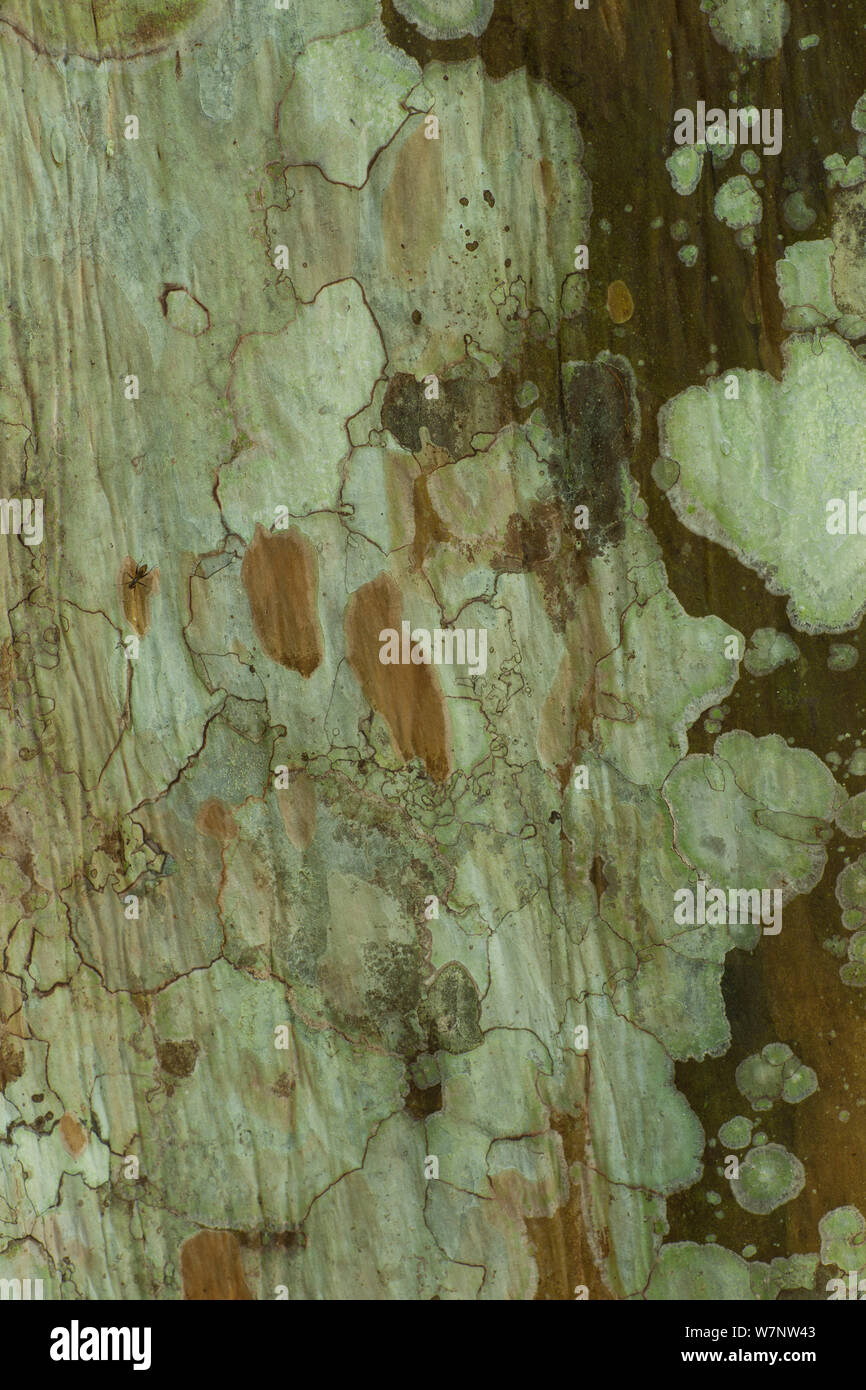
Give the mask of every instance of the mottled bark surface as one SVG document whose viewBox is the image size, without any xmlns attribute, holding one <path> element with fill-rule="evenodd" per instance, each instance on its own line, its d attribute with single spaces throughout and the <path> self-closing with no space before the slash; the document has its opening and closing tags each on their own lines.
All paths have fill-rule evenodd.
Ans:
<svg viewBox="0 0 866 1390">
<path fill-rule="evenodd" d="M 47 1297 L 72 1300 L 827 1299 L 835 1279 L 866 1275 L 866 854 L 866 701 L 860 643 L 866 573 L 866 47 L 855 10 L 780 0 L 451 0 L 295 0 L 291 3 L 0 1 L 2 180 L 0 414 L 0 1279 L 43 1279 Z M 675 134 L 717 107 L 777 116 L 780 146 Z"/>
</svg>

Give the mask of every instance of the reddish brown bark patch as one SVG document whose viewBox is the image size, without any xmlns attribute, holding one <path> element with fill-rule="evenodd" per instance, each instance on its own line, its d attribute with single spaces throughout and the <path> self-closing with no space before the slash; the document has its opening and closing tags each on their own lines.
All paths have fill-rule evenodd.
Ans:
<svg viewBox="0 0 866 1390">
<path fill-rule="evenodd" d="M 224 844 L 238 835 L 238 828 L 230 809 L 220 800 L 213 798 L 202 804 L 196 816 L 195 824 L 199 832 L 209 836 Z"/>
<path fill-rule="evenodd" d="M 447 200 L 441 141 L 428 140 L 420 126 L 404 141 L 395 159 L 391 178 L 384 192 L 382 222 L 386 255 L 389 269 L 401 285 L 413 289 L 426 279 L 428 266 L 434 250 L 441 240 Z"/>
<path fill-rule="evenodd" d="M 74 1158 L 78 1158 L 87 1146 L 89 1139 L 88 1133 L 73 1114 L 67 1112 L 62 1115 L 58 1125 L 61 1141 L 67 1152 Z"/>
<path fill-rule="evenodd" d="M 144 637 L 151 628 L 151 598 L 159 592 L 159 568 L 151 570 L 144 562 L 136 562 L 130 555 L 124 559 L 119 578 L 123 613 L 126 620 L 139 637 Z"/>
<path fill-rule="evenodd" d="M 314 547 L 296 527 L 284 533 L 270 534 L 258 524 L 254 536 L 245 554 L 241 571 L 241 577 L 250 605 L 256 635 L 265 653 L 274 661 L 308 678 L 323 660 L 323 637 L 317 610 L 317 558 Z"/>
<path fill-rule="evenodd" d="M 317 801 L 314 781 L 303 770 L 292 778 L 289 789 L 279 791 L 277 800 L 288 838 L 295 848 L 301 852 L 306 852 L 315 837 L 317 821 Z"/>
<path fill-rule="evenodd" d="M 184 1296 L 188 1300 L 252 1300 L 253 1296 L 247 1286 L 240 1258 L 240 1249 L 237 1239 L 231 1232 L 202 1231 L 185 1241 L 181 1249 L 181 1268 Z"/>
<path fill-rule="evenodd" d="M 0 1033 L 0 1093 L 4 1092 L 7 1086 L 20 1078 L 24 1070 L 24 1052 L 13 1040 L 10 1036 Z"/>
<path fill-rule="evenodd" d="M 395 748 L 406 762 L 416 756 L 424 762 L 428 775 L 435 781 L 444 781 L 451 772 L 451 749 L 445 700 L 436 674 L 429 665 L 385 665 L 380 662 L 380 632 L 387 629 L 401 630 L 402 605 L 400 591 L 391 577 L 384 572 L 352 594 L 345 610 L 344 621 L 348 660 L 370 704 L 387 722 Z"/>
</svg>

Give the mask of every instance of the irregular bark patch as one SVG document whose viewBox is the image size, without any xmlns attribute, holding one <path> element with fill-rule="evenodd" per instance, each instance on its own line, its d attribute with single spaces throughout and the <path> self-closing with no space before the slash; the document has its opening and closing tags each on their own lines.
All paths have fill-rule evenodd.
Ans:
<svg viewBox="0 0 866 1390">
<path fill-rule="evenodd" d="M 237 1238 L 231 1232 L 201 1231 L 186 1241 L 181 1248 L 181 1270 L 185 1300 L 219 1300 L 250 1301 L 253 1297 L 246 1283 L 240 1257 L 240 1248 Z"/>
<path fill-rule="evenodd" d="M 199 1051 L 198 1044 L 193 1040 L 186 1040 L 179 1042 L 167 1040 L 157 1042 L 157 1052 L 160 1064 L 163 1070 L 174 1076 L 183 1078 L 191 1075 L 195 1068 Z"/>
<path fill-rule="evenodd" d="M 238 835 L 238 828 L 230 809 L 222 802 L 216 798 L 212 798 L 201 805 L 195 820 L 196 827 L 200 832 L 209 836 L 224 844 Z"/>
<path fill-rule="evenodd" d="M 139 637 L 144 637 L 151 628 L 151 598 L 159 592 L 159 568 L 150 570 L 145 563 L 138 563 L 130 555 L 124 559 L 119 578 L 124 617 Z"/>
<path fill-rule="evenodd" d="M 243 559 L 241 577 L 250 605 L 254 629 L 265 653 L 273 660 L 307 678 L 317 669 L 323 658 L 323 636 L 316 605 L 318 570 L 316 553 L 308 539 L 296 528 L 280 534 L 270 534 L 259 525 Z"/>
<path fill-rule="evenodd" d="M 292 778 L 288 789 L 281 792 L 278 798 L 278 805 L 289 840 L 298 851 L 306 852 L 315 837 L 317 821 L 317 801 L 314 781 L 303 771 Z"/>
<path fill-rule="evenodd" d="M 0 7 L 0 19 L 5 21 L 17 32 L 22 34 L 39 50 L 58 56 L 73 54 L 95 62 L 106 58 L 125 59 L 160 50 L 177 34 L 205 11 L 208 0 L 91 0 L 68 0 L 65 5 L 47 4 L 34 5 L 32 0 L 6 0 Z"/>
<path fill-rule="evenodd" d="M 22 1049 L 15 1044 L 10 1036 L 6 1035 L 0 1037 L 0 1093 L 4 1093 L 7 1085 L 19 1079 L 24 1072 L 24 1054 Z"/>
<path fill-rule="evenodd" d="M 166 283 L 159 298 L 163 315 L 173 328 L 190 336 L 200 336 L 211 329 L 211 317 L 208 308 L 185 286 L 173 283 Z"/>
<path fill-rule="evenodd" d="M 370 704 L 386 720 L 395 747 L 405 762 L 416 756 L 424 762 L 428 775 L 435 781 L 444 781 L 451 772 L 450 740 L 444 697 L 436 675 L 429 665 L 385 665 L 380 662 L 380 632 L 388 628 L 400 631 L 402 608 L 400 591 L 391 577 L 384 573 L 353 593 L 346 608 L 344 620 L 348 659 Z"/>
<path fill-rule="evenodd" d="M 66 1111 L 61 1118 L 58 1126 L 62 1144 L 68 1153 L 75 1158 L 80 1157 L 90 1140 L 87 1132 L 74 1115 Z"/>
</svg>

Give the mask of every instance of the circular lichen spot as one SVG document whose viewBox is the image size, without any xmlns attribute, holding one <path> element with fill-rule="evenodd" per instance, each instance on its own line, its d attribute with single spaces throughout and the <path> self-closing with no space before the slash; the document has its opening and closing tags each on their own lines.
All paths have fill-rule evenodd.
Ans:
<svg viewBox="0 0 866 1390">
<path fill-rule="evenodd" d="M 718 1137 L 725 1147 L 731 1149 L 743 1149 L 749 1145 L 754 1122 L 746 1117 L 736 1116 L 721 1125 L 718 1131 Z"/>
<path fill-rule="evenodd" d="M 820 1256 L 822 1264 L 830 1266 L 834 1265 L 845 1271 L 858 1271 L 866 1267 L 866 1220 L 857 1207 L 850 1205 L 833 1209 L 820 1219 L 818 1227 L 821 1243 Z"/>
<path fill-rule="evenodd" d="M 768 1144 L 749 1151 L 739 1168 L 739 1175 L 730 1182 L 734 1198 L 743 1209 L 753 1214 L 766 1214 L 791 1201 L 801 1192 L 805 1183 L 805 1169 L 797 1157 L 778 1144 Z"/>
<path fill-rule="evenodd" d="M 842 966 L 839 973 L 842 980 L 846 985 L 857 988 L 866 988 L 866 963 L 855 961 Z"/>
<path fill-rule="evenodd" d="M 651 1301 L 712 1300 L 741 1301 L 753 1298 L 748 1265 L 732 1251 L 711 1243 L 700 1245 L 688 1241 L 662 1245 L 644 1296 Z"/>
<path fill-rule="evenodd" d="M 754 1109 L 759 1110 L 769 1109 L 782 1092 L 783 1081 L 781 1064 L 776 1065 L 762 1054 L 753 1054 L 742 1062 L 736 1069 L 735 1078 L 736 1084 L 741 1093 L 749 1099 Z"/>
<path fill-rule="evenodd" d="M 680 146 L 665 162 L 673 189 L 681 196 L 690 196 L 696 189 L 700 181 L 703 165 L 703 149 L 699 150 L 693 146 Z"/>
<path fill-rule="evenodd" d="M 420 31 L 424 37 L 433 40 L 451 40 L 467 36 L 480 37 L 488 25 L 494 11 L 494 0 L 434 0 L 394 0 L 396 10 Z"/>
<path fill-rule="evenodd" d="M 717 42 L 734 54 L 747 55 L 753 58 L 770 58 L 778 53 L 791 22 L 790 10 L 786 0 L 747 0 L 701 0 L 701 9 L 709 18 L 710 28 Z"/>
<path fill-rule="evenodd" d="M 760 196 L 753 187 L 748 177 L 744 175 L 735 175 L 724 183 L 715 196 L 714 207 L 716 217 L 734 231 L 741 231 L 753 227 L 761 222 L 763 214 L 763 206 Z"/>
<path fill-rule="evenodd" d="M 797 661 L 800 655 L 797 645 L 789 636 L 770 627 L 756 629 L 753 633 L 743 661 L 750 674 L 760 677 L 771 673 L 786 663 Z"/>
<path fill-rule="evenodd" d="M 800 1062 L 796 1058 L 792 1058 L 783 1068 L 783 1083 L 782 1098 L 787 1102 L 793 1104 L 799 1103 L 818 1090 L 818 1080 L 816 1072 L 811 1068 Z"/>
<path fill-rule="evenodd" d="M 853 864 L 846 866 L 837 877 L 835 888 L 836 897 L 842 907 L 848 909 L 859 908 L 866 900 L 866 856 L 861 855 Z"/>
<path fill-rule="evenodd" d="M 128 58 L 157 51 L 169 44 L 177 34 L 213 4 L 213 0 L 65 0 L 61 5 L 54 0 L 4 0 L 0 5 L 0 19 L 26 38 L 38 49 L 57 56 L 72 54 L 96 61 L 112 58 Z"/>
<path fill-rule="evenodd" d="M 827 662 L 829 669 L 835 671 L 847 671 L 856 666 L 859 656 L 857 649 L 849 644 L 839 643 L 830 645 Z"/>
</svg>

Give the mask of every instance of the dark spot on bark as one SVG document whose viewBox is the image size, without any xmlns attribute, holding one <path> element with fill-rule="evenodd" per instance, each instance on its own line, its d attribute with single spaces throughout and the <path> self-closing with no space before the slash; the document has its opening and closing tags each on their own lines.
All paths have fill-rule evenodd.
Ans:
<svg viewBox="0 0 866 1390">
<path fill-rule="evenodd" d="M 555 473 L 561 495 L 569 513 L 577 503 L 589 506 L 590 526 L 582 535 L 584 547 L 591 555 L 621 538 L 624 500 L 620 475 L 620 464 L 629 457 L 633 445 L 627 380 L 614 368 L 598 362 L 576 367 L 563 387 L 567 439 L 565 456 Z"/>
<path fill-rule="evenodd" d="M 442 1086 L 440 1082 L 426 1088 L 419 1088 L 410 1077 L 408 1094 L 404 1103 L 408 1113 L 417 1119 L 424 1119 L 442 1108 Z"/>
<path fill-rule="evenodd" d="M 604 862 L 600 856 L 596 856 L 593 861 L 590 871 L 590 881 L 596 893 L 598 904 L 600 909 L 602 897 L 608 886 L 608 882 L 605 876 L 604 867 Z"/>
<path fill-rule="evenodd" d="M 7 1086 L 21 1077 L 24 1070 L 24 1050 L 18 1046 L 9 1035 L 4 1033 L 0 1038 L 0 1093 L 4 1092 Z"/>
<path fill-rule="evenodd" d="M 468 1052 L 482 1043 L 483 1037 L 480 1027 L 480 1004 L 474 980 L 466 968 L 459 962 L 450 962 L 440 971 L 431 984 L 419 1014 L 428 1031 L 429 1047 L 430 1052 L 441 1050 L 456 1054 Z"/>
<path fill-rule="evenodd" d="M 195 1068 L 199 1051 L 198 1044 L 193 1040 L 186 1040 L 181 1042 L 169 1041 L 161 1041 L 157 1043 L 157 1053 L 162 1069 L 173 1076 L 184 1078 L 192 1074 Z"/>
</svg>

